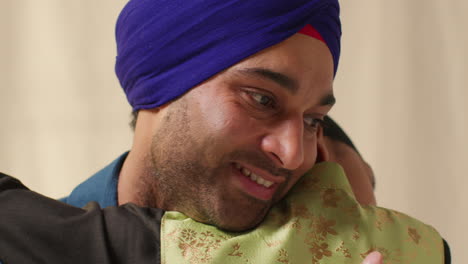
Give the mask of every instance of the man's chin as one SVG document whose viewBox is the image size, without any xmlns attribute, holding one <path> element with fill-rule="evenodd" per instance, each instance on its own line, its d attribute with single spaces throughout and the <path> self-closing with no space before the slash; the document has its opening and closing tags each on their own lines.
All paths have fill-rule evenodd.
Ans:
<svg viewBox="0 0 468 264">
<path fill-rule="evenodd" d="M 243 232 L 251 230 L 257 227 L 264 219 L 266 215 L 267 214 L 263 214 L 261 215 L 257 215 L 254 217 L 249 218 L 245 217 L 237 219 L 236 218 L 224 219 L 220 219 L 214 223 L 212 224 L 215 226 L 220 229 L 224 231 L 235 232 Z"/>
</svg>

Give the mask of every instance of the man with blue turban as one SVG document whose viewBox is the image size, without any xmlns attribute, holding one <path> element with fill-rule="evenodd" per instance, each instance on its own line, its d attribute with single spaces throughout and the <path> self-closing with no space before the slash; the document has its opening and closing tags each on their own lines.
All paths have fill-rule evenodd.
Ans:
<svg viewBox="0 0 468 264">
<path fill-rule="evenodd" d="M 299 178 L 319 160 L 322 149 L 320 124 L 335 102 L 332 86 L 339 62 L 341 33 L 338 0 L 249 1 L 245 0 L 212 1 L 152 0 L 130 0 L 122 11 L 117 22 L 116 31 L 117 48 L 116 69 L 117 76 L 133 109 L 137 113 L 134 140 L 131 150 L 79 186 L 63 202 L 80 207 L 94 200 L 104 207 L 132 202 L 138 205 L 182 212 L 194 219 L 229 231 L 239 231 L 251 229 L 260 223 L 273 204 L 282 199 Z"/>
</svg>

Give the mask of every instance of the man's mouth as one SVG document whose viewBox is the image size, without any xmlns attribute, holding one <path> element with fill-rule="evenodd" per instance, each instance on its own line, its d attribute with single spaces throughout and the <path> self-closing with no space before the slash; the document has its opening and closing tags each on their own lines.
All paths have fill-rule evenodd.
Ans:
<svg viewBox="0 0 468 264">
<path fill-rule="evenodd" d="M 241 166 L 240 164 L 236 163 L 235 162 L 235 167 L 244 175 L 247 177 L 248 177 L 253 181 L 260 185 L 265 186 L 263 187 L 267 188 L 271 187 L 274 183 L 271 181 L 269 181 L 256 174 L 252 172 L 248 169 Z"/>
<path fill-rule="evenodd" d="M 243 191 L 256 198 L 264 201 L 271 200 L 278 187 L 281 183 L 285 181 L 285 177 L 275 176 L 264 170 L 249 165 L 248 164 L 249 168 L 238 163 L 233 163 L 233 167 L 232 167 L 237 179 L 236 181 L 238 185 Z"/>
</svg>

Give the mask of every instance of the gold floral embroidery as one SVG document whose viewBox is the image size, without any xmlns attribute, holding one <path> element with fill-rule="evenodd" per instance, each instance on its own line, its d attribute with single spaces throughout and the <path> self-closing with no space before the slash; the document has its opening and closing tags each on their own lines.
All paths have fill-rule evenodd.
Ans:
<svg viewBox="0 0 468 264">
<path fill-rule="evenodd" d="M 352 238 L 354 241 L 358 240 L 360 237 L 359 233 L 353 233 Z"/>
<path fill-rule="evenodd" d="M 353 232 L 352 238 L 354 241 L 358 240 L 360 237 L 359 229 L 359 225 L 357 224 L 355 224 L 353 229 L 354 233 Z"/>
<path fill-rule="evenodd" d="M 309 210 L 305 205 L 301 204 L 302 205 L 298 205 L 293 208 L 293 214 L 298 217 L 304 219 L 310 219 L 312 215 L 311 214 Z"/>
<path fill-rule="evenodd" d="M 294 229 L 298 232 L 300 232 L 302 228 L 302 224 L 301 224 L 299 219 L 295 218 L 294 218 L 289 225 L 290 227 L 290 228 Z"/>
<path fill-rule="evenodd" d="M 411 238 L 416 244 L 419 244 L 419 240 L 420 242 L 421 237 L 418 232 L 415 228 L 408 227 L 408 234 Z"/>
<path fill-rule="evenodd" d="M 359 215 L 358 205 L 357 204 L 353 204 L 355 205 L 352 205 L 346 208 L 343 208 L 343 212 L 350 217 L 358 217 Z"/>
<path fill-rule="evenodd" d="M 241 257 L 243 256 L 243 254 L 240 250 L 240 245 L 241 244 L 237 243 L 233 245 L 232 248 L 233 249 L 231 253 L 227 254 L 230 256 Z"/>
<path fill-rule="evenodd" d="M 419 246 L 421 246 L 425 251 L 427 255 L 430 255 L 435 254 L 434 250 L 432 249 L 437 248 L 441 251 L 437 253 L 444 255 L 443 254 L 443 248 L 440 243 L 442 243 L 440 239 L 436 237 L 431 235 L 433 231 L 432 227 L 428 226 L 425 226 L 415 230 L 420 232 L 418 233 L 419 237 Z"/>
<path fill-rule="evenodd" d="M 266 259 L 278 264 L 307 263 L 317 264 L 330 263 L 340 263 L 344 264 L 361 263 L 363 258 L 373 251 L 380 251 L 384 256 L 384 264 L 419 263 L 418 260 L 439 258 L 443 255 L 440 237 L 432 227 L 407 220 L 408 216 L 395 212 L 370 206 L 368 208 L 359 206 L 351 196 L 338 185 L 331 184 L 329 179 L 321 178 L 318 186 L 319 178 L 309 178 L 309 187 L 317 188 L 317 191 L 304 191 L 305 193 L 292 193 L 272 209 L 265 222 L 265 229 L 260 232 L 253 231 L 254 237 L 244 237 L 245 233 L 226 233 L 212 227 L 199 226 L 192 221 L 179 221 L 182 217 L 176 217 L 172 224 L 172 228 L 167 228 L 162 238 L 167 250 L 162 263 L 168 263 L 176 259 L 175 263 L 197 264 L 220 263 L 264 263 Z M 385 237 L 395 238 L 394 231 L 404 236 L 403 244 L 390 243 Z M 377 244 L 368 246 L 370 241 Z M 248 239 L 256 239 L 257 243 Z M 396 220 L 398 225 L 392 225 Z"/>
<path fill-rule="evenodd" d="M 298 204 L 300 205 L 293 206 L 291 209 L 293 217 L 290 217 L 287 224 L 285 226 L 286 228 L 290 228 L 295 229 L 298 233 L 302 230 L 303 226 L 303 225 L 300 220 L 305 220 L 309 219 L 313 216 L 312 215 L 307 207 L 303 204 Z"/>
<path fill-rule="evenodd" d="M 182 256 L 192 264 L 205 263 L 209 263 L 212 257 L 211 256 L 211 252 L 219 248 L 221 243 L 221 239 L 214 237 L 214 234 L 209 231 L 198 234 L 197 232 L 191 229 L 183 229 L 180 233 L 178 246 L 181 251 Z"/>
<path fill-rule="evenodd" d="M 393 213 L 395 216 L 396 217 L 400 219 L 407 219 L 408 217 L 407 215 L 397 211 L 393 211 Z"/>
<path fill-rule="evenodd" d="M 312 263 L 318 263 L 324 256 L 329 257 L 333 254 L 328 248 L 328 243 L 325 243 L 328 235 L 337 235 L 338 233 L 333 228 L 336 224 L 336 220 L 329 220 L 322 216 L 318 217 L 312 217 L 311 221 L 310 226 L 311 231 L 307 233 L 304 242 L 310 246 L 309 250 L 312 254 Z"/>
<path fill-rule="evenodd" d="M 344 257 L 348 258 L 352 258 L 351 254 L 350 253 L 349 249 L 344 246 L 344 241 L 342 241 L 340 245 L 336 250 L 337 252 L 341 252 L 344 256 Z"/>
<path fill-rule="evenodd" d="M 333 228 L 334 225 L 335 227 L 336 221 L 334 220 L 328 220 L 326 219 L 322 216 L 320 216 L 312 225 L 315 230 L 314 231 L 319 234 L 323 237 L 325 237 L 329 234 L 333 235 L 337 235 L 337 233 Z"/>
<path fill-rule="evenodd" d="M 327 208 L 331 207 L 336 208 L 338 207 L 338 203 L 341 199 L 341 197 L 337 195 L 337 191 L 334 189 L 326 189 L 322 194 L 323 207 Z"/>
<path fill-rule="evenodd" d="M 272 247 L 276 247 L 282 244 L 283 242 L 284 244 L 284 242 L 280 240 L 275 240 L 277 241 L 270 241 L 272 242 L 265 241 L 266 245 L 270 248 Z"/>
<path fill-rule="evenodd" d="M 306 244 L 311 245 L 314 243 L 316 243 L 324 240 L 325 238 L 321 236 L 317 233 L 313 231 L 307 233 L 304 241 Z"/>
<path fill-rule="evenodd" d="M 313 256 L 313 263 L 317 263 L 317 261 L 322 259 L 324 256 L 328 257 L 332 256 L 332 252 L 329 250 L 328 249 L 328 244 L 326 243 L 321 243 L 319 246 L 319 244 L 314 242 L 312 245 L 313 246 L 309 249 Z"/>
<path fill-rule="evenodd" d="M 239 243 L 235 243 L 235 244 L 231 246 L 231 249 L 229 253 L 227 253 L 227 256 L 234 257 L 237 259 L 234 263 L 238 263 L 242 262 L 247 263 L 251 263 L 249 258 L 248 258 L 247 254 L 243 254 L 245 253 L 241 251 L 241 244 Z"/>
<path fill-rule="evenodd" d="M 390 213 L 389 211 L 385 210 L 378 210 L 380 211 L 376 211 L 376 222 L 375 224 L 377 228 L 381 231 L 382 231 L 384 223 L 385 224 L 394 223 L 394 220 L 391 218 Z"/>
<path fill-rule="evenodd" d="M 182 239 L 186 241 L 186 242 L 190 242 L 194 240 L 195 240 L 197 234 L 194 230 L 188 229 L 183 229 L 181 235 Z"/>
<path fill-rule="evenodd" d="M 279 263 L 288 264 L 290 263 L 289 258 L 288 252 L 284 249 L 280 249 L 279 251 L 279 255 L 277 259 L 277 260 Z"/>
</svg>

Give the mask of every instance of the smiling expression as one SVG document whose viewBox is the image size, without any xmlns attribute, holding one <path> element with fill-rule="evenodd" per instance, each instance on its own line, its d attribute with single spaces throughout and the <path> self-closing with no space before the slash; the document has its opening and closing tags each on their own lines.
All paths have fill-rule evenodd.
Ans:
<svg viewBox="0 0 468 264">
<path fill-rule="evenodd" d="M 134 177 L 138 183 L 133 200 L 137 204 L 182 212 L 193 219 L 228 230 L 239 231 L 252 228 L 259 224 L 273 204 L 282 198 L 306 171 L 314 165 L 317 157 L 317 139 L 321 135 L 320 122 L 334 104 L 332 89 L 333 75 L 333 63 L 331 54 L 323 42 L 304 35 L 296 34 L 290 38 L 242 61 L 195 87 L 176 100 L 158 109 L 140 111 L 137 123 L 136 135 L 146 134 L 138 131 L 145 129 L 150 137 L 136 139 L 143 143 L 131 151 L 144 153 L 141 163 L 144 173 Z"/>
</svg>

